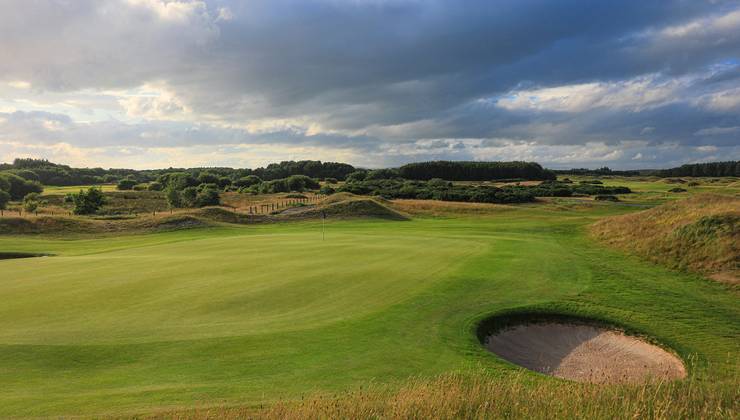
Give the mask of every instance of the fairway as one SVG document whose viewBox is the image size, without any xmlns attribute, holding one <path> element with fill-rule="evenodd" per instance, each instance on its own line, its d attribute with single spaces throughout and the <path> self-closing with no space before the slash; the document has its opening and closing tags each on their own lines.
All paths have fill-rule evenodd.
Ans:
<svg viewBox="0 0 740 420">
<path fill-rule="evenodd" d="M 54 257 L 1 260 L 0 325 L 0 415 L 119 414 L 198 405 L 239 404 L 257 405 L 319 392 L 337 392 L 376 383 L 393 385 L 412 377 L 430 377 L 451 372 L 509 372 L 516 368 L 483 349 L 473 333 L 478 320 L 503 310 L 533 306 L 612 320 L 648 334 L 679 352 L 694 374 L 711 375 L 715 381 L 733 381 L 738 372 L 732 357 L 740 352 L 737 327 L 740 317 L 736 294 L 702 278 L 669 270 L 605 248 L 585 236 L 585 225 L 603 216 L 632 210 L 625 206 L 605 205 L 589 210 L 548 207 L 495 207 L 487 214 L 470 217 L 418 217 L 410 221 L 329 221 L 323 242 L 320 223 L 310 222 L 255 226 L 231 226 L 160 233 L 66 240 L 40 237 L 2 237 L 1 250 L 50 253 Z"/>
</svg>

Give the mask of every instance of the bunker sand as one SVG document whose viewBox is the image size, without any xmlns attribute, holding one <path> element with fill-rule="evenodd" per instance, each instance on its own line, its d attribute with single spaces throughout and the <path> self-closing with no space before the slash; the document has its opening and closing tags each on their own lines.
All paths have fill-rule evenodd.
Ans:
<svg viewBox="0 0 740 420">
<path fill-rule="evenodd" d="M 636 383 L 660 380 L 675 380 L 687 376 L 684 366 L 679 358 L 663 349 L 632 336 L 598 327 L 585 325 L 554 323 L 539 323 L 516 326 L 502 331 L 488 338 L 486 346 L 489 350 L 506 360 L 534 371 L 574 381 L 596 383 Z"/>
</svg>

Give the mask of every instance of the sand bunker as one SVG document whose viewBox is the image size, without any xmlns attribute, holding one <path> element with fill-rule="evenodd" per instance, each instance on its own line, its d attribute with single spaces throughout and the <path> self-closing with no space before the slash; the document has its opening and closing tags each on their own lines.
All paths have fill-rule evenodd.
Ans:
<svg viewBox="0 0 740 420">
<path fill-rule="evenodd" d="M 675 380 L 686 376 L 685 368 L 679 358 L 659 347 L 623 333 L 602 328 L 586 325 L 547 322 L 543 323 L 525 324 L 508 328 L 488 337 L 485 344 L 489 350 L 506 360 L 534 371 L 574 381 L 597 383 L 636 383 L 657 380 Z"/>
</svg>

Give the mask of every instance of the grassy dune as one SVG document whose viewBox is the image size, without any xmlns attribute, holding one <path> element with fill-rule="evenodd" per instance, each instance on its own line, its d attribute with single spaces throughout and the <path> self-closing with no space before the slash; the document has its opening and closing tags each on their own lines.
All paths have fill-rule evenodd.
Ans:
<svg viewBox="0 0 740 420">
<path fill-rule="evenodd" d="M 740 198 L 713 194 L 699 194 L 688 199 L 672 202 L 641 212 L 609 218 L 595 223 L 591 230 L 596 237 L 610 244 L 675 268 L 686 269 L 719 277 L 733 283 L 740 281 L 740 222 Z"/>
<path fill-rule="evenodd" d="M 600 218 L 636 210 L 619 204 L 590 205 L 464 206 L 467 210 L 456 215 L 448 203 L 434 206 L 398 201 L 393 207 L 415 217 L 409 221 L 371 220 L 328 220 L 325 242 L 321 240 L 321 223 L 309 221 L 286 224 L 238 225 L 219 224 L 206 228 L 134 235 L 66 238 L 41 236 L 0 236 L 1 251 L 51 253 L 56 257 L 0 260 L 0 416 L 125 415 L 136 413 L 189 413 L 193 407 L 214 407 L 217 416 L 238 413 L 270 406 L 259 415 L 299 418 L 306 414 L 308 401 L 316 400 L 316 418 L 338 414 L 391 416 L 410 413 L 422 418 L 432 413 L 478 417 L 535 413 L 525 406 L 514 407 L 512 397 L 541 398 L 531 409 L 547 415 L 545 402 L 568 398 L 556 412 L 590 414 L 585 401 L 601 401 L 616 410 L 624 403 L 635 414 L 649 409 L 640 388 L 599 390 L 526 373 L 485 351 L 475 336 L 475 326 L 485 316 L 526 306 L 583 316 L 596 316 L 629 326 L 674 349 L 691 364 L 696 386 L 669 414 L 722 416 L 735 409 L 740 349 L 740 308 L 735 297 L 722 287 L 693 275 L 665 269 L 606 247 L 586 234 L 587 226 Z M 650 389 L 666 404 L 682 392 Z M 484 397 L 505 407 L 492 412 Z M 333 403 L 347 411 L 330 411 Z M 510 382 L 516 372 L 522 382 Z"/>
</svg>

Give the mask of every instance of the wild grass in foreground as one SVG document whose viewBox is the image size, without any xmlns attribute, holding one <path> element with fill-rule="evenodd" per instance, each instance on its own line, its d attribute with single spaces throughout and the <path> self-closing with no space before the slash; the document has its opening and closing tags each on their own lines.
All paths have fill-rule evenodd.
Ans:
<svg viewBox="0 0 740 420">
<path fill-rule="evenodd" d="M 618 419 L 648 418 L 655 419 L 736 419 L 740 408 L 740 392 L 735 382 L 713 383 L 691 379 L 684 381 L 635 386 L 620 385 L 606 386 L 573 383 L 551 380 L 533 380 L 530 375 L 518 374 L 510 378 L 454 374 L 443 376 L 433 380 L 412 380 L 395 392 L 379 386 L 331 397 L 319 396 L 295 402 L 283 402 L 264 408 L 242 407 L 219 407 L 180 412 L 165 412 L 145 418 L 220 419 L 261 418 L 268 419 L 326 419 L 330 418 L 373 419 L 473 419 L 506 418 L 541 419 L 547 418 Z"/>
</svg>

